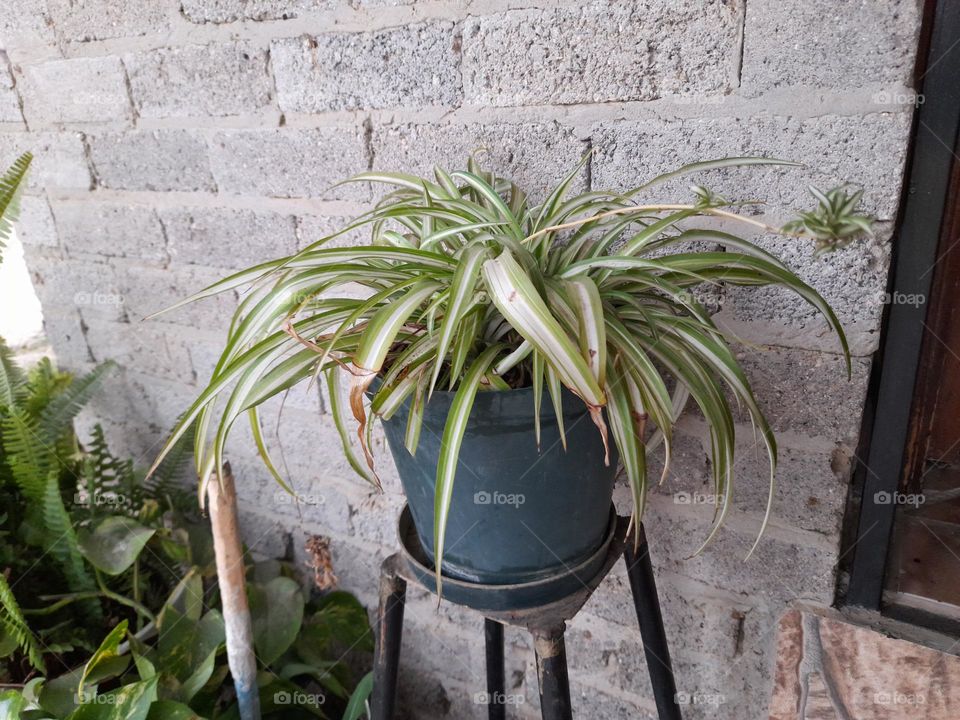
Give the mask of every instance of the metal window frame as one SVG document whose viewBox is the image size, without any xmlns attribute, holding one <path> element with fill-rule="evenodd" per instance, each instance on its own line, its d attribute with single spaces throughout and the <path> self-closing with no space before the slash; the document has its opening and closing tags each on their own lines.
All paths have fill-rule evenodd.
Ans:
<svg viewBox="0 0 960 720">
<path fill-rule="evenodd" d="M 878 358 L 873 370 L 861 445 L 861 459 L 854 476 L 854 495 L 859 495 L 859 508 L 852 508 L 852 528 L 845 540 L 847 584 L 838 604 L 880 611 L 896 508 L 895 504 L 875 502 L 876 495 L 898 491 L 906 460 L 915 388 L 921 356 L 927 305 L 891 304 L 887 306 Z M 890 292 L 929 296 L 934 273 L 928 271 L 937 261 L 937 253 L 946 210 L 952 170 L 957 157 L 960 122 L 960 1 L 939 0 L 935 5 L 920 91 L 924 99 L 916 114 L 913 143 L 899 225 L 893 249 L 892 270 L 888 284 Z"/>
</svg>

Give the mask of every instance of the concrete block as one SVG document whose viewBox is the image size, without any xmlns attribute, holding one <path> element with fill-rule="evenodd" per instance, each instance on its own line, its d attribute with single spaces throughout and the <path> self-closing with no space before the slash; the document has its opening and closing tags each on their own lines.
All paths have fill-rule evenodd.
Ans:
<svg viewBox="0 0 960 720">
<path fill-rule="evenodd" d="M 649 100 L 676 94 L 689 95 L 723 93 L 735 85 L 743 2 L 673 3 L 662 0 L 641 0 L 618 3 L 597 2 L 552 9 L 525 9 L 468 19 L 464 25 L 463 52 L 464 95 L 466 104 L 503 106 L 641 100 Z"/>
<path fill-rule="evenodd" d="M 55 38 L 53 26 L 48 13 L 47 0 L 23 0 L 16 3 L 5 3 L 0 6 L 0 48 L 12 49 L 35 45 L 41 45 L 53 42 Z"/>
<path fill-rule="evenodd" d="M 90 155 L 98 183 L 104 187 L 127 190 L 175 191 L 211 191 L 216 189 L 210 170 L 206 144 L 203 139 L 186 130 L 145 130 L 126 133 L 108 133 L 89 136 Z"/>
<path fill-rule="evenodd" d="M 65 251 L 71 256 L 97 255 L 111 257 L 140 258 L 156 262 L 163 261 L 167 256 L 165 239 L 156 212 L 149 208 L 119 203 L 103 203 L 86 200 L 56 200 L 54 204 L 54 211 Z"/>
<path fill-rule="evenodd" d="M 195 390 L 181 382 L 139 373 L 134 367 L 121 367 L 108 375 L 100 392 L 96 394 L 81 415 L 79 427 L 85 428 L 80 437 L 87 435 L 94 421 L 98 421 L 115 431 L 107 433 L 111 448 L 134 460 L 137 466 L 144 467 L 152 463 L 177 419 L 190 406 Z"/>
<path fill-rule="evenodd" d="M 685 426 L 676 429 L 673 437 L 671 461 L 666 477 L 660 482 L 663 476 L 664 450 L 662 445 L 647 456 L 651 493 L 669 496 L 679 504 L 705 488 L 712 487 L 711 461 L 709 453 L 699 435 L 702 431 L 699 426 L 693 426 L 692 431 Z M 685 421 L 692 416 L 688 409 L 680 423 L 691 425 Z"/>
<path fill-rule="evenodd" d="M 756 538 L 752 530 L 734 529 L 727 523 L 700 554 L 692 555 L 708 536 L 713 514 L 711 507 L 699 508 L 695 511 L 679 511 L 659 504 L 646 512 L 644 519 L 656 573 L 673 572 L 742 597 L 744 602 L 772 604 L 800 599 L 829 604 L 832 600 L 835 574 L 836 552 L 829 552 L 820 547 L 796 544 L 768 535 L 762 538 L 752 556 L 746 558 Z"/>
<path fill-rule="evenodd" d="M 254 114 L 270 106 L 272 85 L 267 66 L 267 51 L 248 42 L 228 42 L 165 48 L 124 55 L 124 61 L 129 77 L 132 97 L 141 118 L 155 118 L 201 116 L 224 116 Z"/>
<path fill-rule="evenodd" d="M 581 682 L 575 676 L 571 681 L 571 702 L 574 717 L 599 718 L 606 720 L 653 720 L 657 717 L 655 706 L 649 702 L 645 702 L 639 697 L 625 697 L 621 694 L 615 694 L 611 691 L 606 692 L 591 685 Z"/>
<path fill-rule="evenodd" d="M 486 709 L 481 716 L 479 709 L 467 705 L 464 700 L 465 693 L 461 685 L 442 675 L 432 675 L 401 661 L 398 694 L 398 717 L 413 718 L 420 720 L 438 720 L 442 718 L 455 718 L 465 720 L 472 720 L 486 717 Z"/>
<path fill-rule="evenodd" d="M 160 0 L 128 0 L 120 4 L 109 0 L 47 0 L 47 9 L 58 39 L 64 42 L 83 42 L 116 38 L 136 37 L 167 32 L 170 26 L 171 5 Z"/>
<path fill-rule="evenodd" d="M 192 373 L 189 359 L 184 348 L 175 342 L 170 342 L 162 326 L 156 324 L 129 322 L 121 323 L 91 318 L 86 321 L 86 340 L 92 356 L 98 361 L 112 360 L 143 375 L 183 382 L 190 382 Z"/>
<path fill-rule="evenodd" d="M 334 568 L 339 580 L 339 588 L 356 594 L 362 598 L 375 598 L 379 586 L 380 568 L 383 561 L 393 550 L 370 546 L 341 539 L 333 544 L 332 551 Z"/>
<path fill-rule="evenodd" d="M 834 536 L 839 532 L 845 506 L 852 465 L 852 449 L 839 444 L 832 452 L 803 451 L 780 447 L 775 479 L 772 519 L 795 527 Z M 762 515 L 766 507 L 769 490 L 769 464 L 763 446 L 756 446 L 752 437 L 743 438 L 738 450 L 735 466 L 736 478 L 735 483 L 734 506 L 741 510 Z"/>
<path fill-rule="evenodd" d="M 339 232 L 350 225 L 354 219 L 350 217 L 311 215 L 303 215 L 296 217 L 297 249 L 301 250 L 327 236 Z M 366 225 L 338 235 L 324 243 L 324 247 L 353 247 L 369 243 L 371 232 L 371 225 Z"/>
<path fill-rule="evenodd" d="M 483 168 L 511 177 L 534 198 L 541 197 L 558 182 L 579 162 L 588 147 L 570 130 L 555 123 L 541 124 L 432 125 L 407 124 L 374 128 L 372 141 L 374 149 L 374 169 L 418 174 L 432 179 L 434 164 L 448 170 L 465 169 L 468 157 L 474 152 Z M 574 183 L 571 191 L 584 188 L 585 174 L 583 184 Z"/>
<path fill-rule="evenodd" d="M 20 66 L 19 91 L 23 99 L 23 112 L 31 127 L 40 127 L 66 123 L 121 121 L 130 120 L 131 109 L 126 87 L 123 66 L 118 57 L 109 56 L 92 58 L 74 58 Z"/>
<path fill-rule="evenodd" d="M 720 658 L 733 659 L 737 651 L 744 613 L 752 606 L 742 603 L 728 602 L 709 596 L 708 590 L 689 582 L 679 586 L 672 576 L 657 578 L 659 598 L 670 647 L 683 647 L 690 652 L 713 654 Z M 622 657 L 633 655 L 640 649 L 636 616 L 628 579 L 622 565 L 618 565 L 584 607 L 584 615 L 596 616 L 616 625 L 606 633 L 618 638 L 610 665 L 613 673 L 618 675 Z"/>
<path fill-rule="evenodd" d="M 912 0 L 859 1 L 847 3 L 837 3 L 826 0 L 787 0 L 760 0 L 747 3 L 744 37 L 742 83 L 744 92 L 752 95 L 776 88 L 798 86 L 845 90 L 879 83 L 910 85 L 921 19 L 920 6 Z"/>
<path fill-rule="evenodd" d="M 69 308 L 65 312 L 59 313 L 48 310 L 44 312 L 43 321 L 43 328 L 45 337 L 52 347 L 57 365 L 60 369 L 74 371 L 86 366 L 93 361 L 85 340 L 80 316 L 75 308 Z"/>
<path fill-rule="evenodd" d="M 718 718 L 725 720 L 767 720 L 768 700 L 772 691 L 775 654 L 776 618 L 784 606 L 756 608 L 745 612 L 736 656 L 724 662 L 712 654 L 688 653 L 683 645 L 675 646 L 674 668 L 684 718 L 711 720 Z"/>
<path fill-rule="evenodd" d="M 0 133 L 0 155 L 4 169 L 18 156 L 26 151 L 33 152 L 34 158 L 28 177 L 27 187 L 33 189 L 47 188 L 78 189 L 89 189 L 92 181 L 84 150 L 83 135 L 75 133 L 36 132 L 38 133 Z"/>
<path fill-rule="evenodd" d="M 116 271 L 131 321 L 139 322 L 147 316 L 170 307 L 223 277 L 224 272 L 196 266 L 182 266 L 168 269 L 146 266 L 137 263 L 119 262 Z M 225 332 L 237 304 L 237 296 L 231 292 L 192 303 L 148 321 L 181 325 L 212 331 Z"/>
<path fill-rule="evenodd" d="M 594 128 L 593 187 L 598 188 L 630 189 L 661 173 L 694 161 L 735 156 L 765 156 L 808 163 L 813 169 L 752 167 L 704 172 L 659 185 L 643 195 L 646 202 L 692 200 L 689 184 L 699 183 L 730 199 L 751 199 L 768 201 L 764 211 L 786 220 L 797 211 L 813 208 L 817 204 L 806 190 L 811 183 L 823 189 L 847 182 L 865 187 L 863 209 L 881 219 L 892 219 L 898 203 L 910 125 L 909 113 L 878 113 L 862 116 L 824 116 L 806 119 L 765 116 L 737 118 L 729 117 L 665 121 L 659 120 L 602 124 Z"/>
<path fill-rule="evenodd" d="M 778 454 L 772 517 L 775 521 L 803 529 L 831 535 L 836 533 L 843 513 L 851 467 L 852 451 L 840 443 L 831 449 L 826 443 L 821 450 L 808 449 L 800 450 L 781 443 Z M 703 438 L 683 434 L 675 436 L 673 461 L 665 483 L 650 488 L 653 494 L 665 495 L 678 507 L 700 506 L 711 512 L 717 503 L 712 474 L 706 426 L 700 431 Z M 747 425 L 738 428 L 738 439 L 734 464 L 734 507 L 761 517 L 766 509 L 769 494 L 770 472 L 769 459 L 761 438 Z M 662 467 L 661 457 L 647 466 L 652 483 L 658 478 Z"/>
<path fill-rule="evenodd" d="M 16 225 L 17 237 L 23 244 L 40 247 L 55 248 L 59 246 L 59 242 L 56 228 L 49 204 L 45 196 L 21 196 L 20 203 L 20 214 Z"/>
<path fill-rule="evenodd" d="M 852 375 L 848 382 L 842 355 L 797 349 L 756 346 L 734 346 L 734 352 L 752 386 L 760 407 L 776 432 L 789 432 L 808 437 L 820 438 L 854 447 L 858 436 L 870 365 L 869 359 L 853 358 Z M 741 413 L 741 420 L 747 422 L 746 416 Z"/>
<path fill-rule="evenodd" d="M 351 506 L 352 530 L 356 536 L 368 541 L 392 547 L 396 544 L 396 523 L 402 509 L 406 502 L 405 496 L 400 492 L 377 492 L 354 474 L 352 481 L 357 493 L 362 499 Z M 338 445 L 336 451 L 340 450 Z"/>
<path fill-rule="evenodd" d="M 67 262 L 60 258 L 41 258 L 33 255 L 28 261 L 34 286 L 43 308 L 57 308 L 60 313 L 79 312 L 84 319 L 96 317 L 124 322 L 127 317 L 126 299 L 113 267 L 109 264 L 84 261 L 77 259 Z"/>
<path fill-rule="evenodd" d="M 365 199 L 369 196 L 365 185 L 350 185 L 332 189 L 331 185 L 367 169 L 368 163 L 362 129 L 357 127 L 331 127 L 318 129 L 242 130 L 223 131 L 214 136 L 211 146 L 211 161 L 220 191 L 231 194 L 276 197 L 324 197 L 332 199 Z"/>
<path fill-rule="evenodd" d="M 465 629 L 455 633 L 444 627 L 442 619 L 420 624 L 408 621 L 403 637 L 401 655 L 409 665 L 421 672 L 445 677 L 462 684 L 476 692 L 482 692 L 486 687 L 482 625 L 478 625 L 475 632 L 471 633 Z"/>
<path fill-rule="evenodd" d="M 771 235 L 750 238 L 756 244 L 775 255 L 824 297 L 837 314 L 842 325 L 861 330 L 878 330 L 884 306 L 892 299 L 885 293 L 892 245 L 885 231 L 875 239 L 861 238 L 835 253 L 813 256 L 813 242 Z M 819 312 L 799 296 L 783 288 L 751 288 L 727 287 L 725 308 L 735 320 L 748 322 L 769 321 L 799 328 L 823 324 L 823 319 Z"/>
<path fill-rule="evenodd" d="M 258 454 L 246 423 L 240 424 L 233 431 L 228 442 L 228 456 L 233 467 L 240 498 L 261 512 L 285 521 L 290 526 L 311 533 L 342 537 L 351 535 L 351 496 L 345 492 L 342 484 L 332 480 L 320 470 L 327 448 L 321 448 L 320 452 L 305 453 L 296 442 L 309 434 L 314 445 L 318 444 L 317 431 L 323 424 L 318 414 L 288 408 L 279 422 L 283 428 L 279 438 L 276 432 L 277 419 L 269 414 L 261 415 L 261 423 L 271 455 L 284 480 L 292 490 L 293 494 L 284 489 L 269 473 Z M 294 422 L 304 424 L 304 430 L 297 436 L 291 427 Z"/>
<path fill-rule="evenodd" d="M 0 52 L 0 123 L 15 123 L 22 124 L 24 120 L 20 106 L 20 100 L 14 84 L 14 80 L 7 63 L 5 55 Z"/>
<path fill-rule="evenodd" d="M 185 346 L 190 359 L 194 384 L 205 384 L 209 381 L 222 353 L 226 334 L 225 330 L 218 327 L 214 329 L 196 328 L 188 329 L 179 325 L 176 329 L 181 343 Z M 158 321 L 164 320 L 164 316 L 160 315 Z"/>
<path fill-rule="evenodd" d="M 194 264 L 226 268 L 243 268 L 294 253 L 297 246 L 294 217 L 272 213 L 260 213 L 244 209 L 179 208 L 159 210 L 159 215 L 167 235 L 170 258 L 175 263 Z"/>
<path fill-rule="evenodd" d="M 295 540 L 294 535 L 300 534 L 291 530 L 281 519 L 260 514 L 255 507 L 251 507 L 241 500 L 238 504 L 240 520 L 241 537 L 250 554 L 257 559 L 282 559 L 287 557 L 292 551 Z"/>
<path fill-rule="evenodd" d="M 431 22 L 370 33 L 335 33 L 276 40 L 271 44 L 271 62 L 276 80 L 278 101 L 281 109 L 286 112 L 310 113 L 367 108 L 441 106 L 460 105 L 460 75 L 458 69 L 460 38 L 456 26 L 449 22 Z"/>
<path fill-rule="evenodd" d="M 185 0 L 182 4 L 182 12 L 184 17 L 191 22 L 201 24 L 222 24 L 242 20 L 258 21 L 292 19 L 311 11 L 321 10 L 329 5 L 329 0 L 213 0 Z"/>
</svg>

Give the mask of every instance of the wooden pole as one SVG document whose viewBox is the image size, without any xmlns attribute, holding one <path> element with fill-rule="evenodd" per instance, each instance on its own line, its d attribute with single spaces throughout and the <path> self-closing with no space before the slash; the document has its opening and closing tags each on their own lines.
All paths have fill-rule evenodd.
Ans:
<svg viewBox="0 0 960 720">
<path fill-rule="evenodd" d="M 246 593 L 242 547 L 239 530 L 235 486 L 229 463 L 224 463 L 221 483 L 214 478 L 208 484 L 209 513 L 211 522 L 218 579 L 225 625 L 228 664 L 235 686 L 241 720 L 260 720 L 261 716 L 257 683 L 257 663 L 254 651 L 252 623 Z"/>
</svg>

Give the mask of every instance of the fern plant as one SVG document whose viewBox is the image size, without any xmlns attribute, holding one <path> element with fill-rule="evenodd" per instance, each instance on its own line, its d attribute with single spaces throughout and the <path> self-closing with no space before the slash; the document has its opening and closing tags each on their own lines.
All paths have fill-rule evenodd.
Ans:
<svg viewBox="0 0 960 720">
<path fill-rule="evenodd" d="M 389 419 L 406 401 L 411 405 L 405 445 L 416 453 L 424 405 L 437 387 L 456 391 L 443 435 L 436 482 L 434 539 L 438 580 L 459 448 L 476 393 L 532 385 L 536 409 L 546 389 L 560 417 L 562 385 L 582 399 L 606 444 L 615 443 L 632 492 L 635 522 L 643 514 L 647 491 L 647 452 L 662 444 L 669 469 L 674 424 L 689 398 L 697 404 L 710 429 L 715 491 L 721 500 L 708 541 L 723 521 L 732 502 L 735 432 L 731 398 L 745 408 L 770 454 L 772 499 L 776 450 L 775 437 L 732 350 L 694 291 L 701 287 L 727 284 L 751 286 L 779 285 L 793 291 L 817 308 L 837 335 L 849 369 L 848 346 L 839 322 L 826 301 L 774 256 L 740 236 L 714 229 L 704 222 L 719 219 L 770 232 L 783 232 L 739 211 L 737 205 L 698 186 L 689 202 L 643 202 L 643 194 L 658 183 L 699 171 L 741 165 L 794 164 L 765 158 L 729 158 L 687 165 L 628 191 L 569 192 L 582 164 L 571 171 L 540 203 L 534 203 L 512 180 L 484 171 L 474 159 L 456 173 L 436 168 L 433 177 L 367 171 L 347 182 L 378 183 L 391 189 L 373 210 L 295 255 L 271 260 L 229 276 L 184 301 L 188 302 L 243 288 L 252 288 L 240 303 L 213 375 L 170 439 L 173 444 L 192 421 L 199 425 L 196 459 L 202 486 L 219 472 L 229 432 L 247 414 L 267 469 L 282 483 L 259 433 L 258 407 L 298 383 L 325 375 L 347 458 L 358 472 L 376 485 L 370 437 L 374 419 Z M 372 230 L 370 245 L 346 248 L 323 247 L 330 240 L 364 226 Z M 823 225 L 839 241 L 863 231 L 861 222 Z M 362 456 L 352 448 L 344 412 L 348 405 L 357 425 Z M 845 212 L 857 203 L 841 190 L 832 192 Z M 722 247 L 722 251 L 691 251 L 691 240 Z M 794 235 L 819 241 L 821 237 L 798 228 Z M 340 377 L 347 379 L 348 392 L 341 396 Z"/>
<path fill-rule="evenodd" d="M 5 575 L 0 574 L 0 632 L 0 656 L 7 655 L 17 648 L 23 649 L 33 667 L 43 672 L 45 668 L 42 651 L 38 639 L 30 629 Z"/>
<path fill-rule="evenodd" d="M 5 247 L 5 241 L 9 238 L 13 228 L 13 223 L 16 219 L 19 212 L 19 201 L 26 179 L 27 173 L 33 158 L 32 154 L 28 152 L 17 158 L 13 164 L 0 178 L 0 261 L 2 261 L 2 252 Z"/>
<path fill-rule="evenodd" d="M 0 572 L 6 581 L 0 597 L 0 657 L 8 657 L 18 648 L 35 668 L 41 669 L 43 654 L 70 655 L 95 648 L 109 619 L 126 612 L 145 621 L 151 618 L 149 607 L 160 607 L 171 588 L 180 581 L 180 561 L 190 561 L 182 528 L 195 504 L 181 483 L 185 450 L 179 447 L 150 482 L 143 483 L 144 473 L 111 453 L 100 428 L 95 427 L 88 448 L 80 445 L 72 427 L 75 416 L 97 391 L 113 364 L 106 362 L 80 378 L 58 370 L 45 358 L 27 373 L 17 365 L 9 348 L 0 340 L 0 495 L 7 513 L 0 539 Z M 157 546 L 117 574 L 97 553 L 99 537 L 107 537 L 114 548 L 142 537 L 154 541 Z M 172 512 L 180 519 L 178 532 L 164 526 Z M 104 528 L 123 531 L 109 536 Z M 35 624 L 28 631 L 24 617 Z"/>
</svg>

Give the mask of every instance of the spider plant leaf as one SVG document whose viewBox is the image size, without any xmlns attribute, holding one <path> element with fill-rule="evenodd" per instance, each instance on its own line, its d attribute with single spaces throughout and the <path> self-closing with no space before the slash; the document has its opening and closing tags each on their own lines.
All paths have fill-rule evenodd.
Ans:
<svg viewBox="0 0 960 720">
<path fill-rule="evenodd" d="M 235 273 L 208 286 L 183 300 L 149 315 L 144 319 L 151 319 L 174 310 L 201 299 L 214 296 L 221 293 L 245 287 L 270 274 L 282 269 L 308 268 L 317 270 L 329 265 L 354 261 L 368 262 L 375 259 L 392 260 L 400 263 L 407 262 L 422 266 L 426 269 L 451 270 L 455 268 L 456 263 L 451 259 L 438 254 L 410 248 L 376 247 L 364 247 L 360 248 L 322 248 L 263 263 Z"/>
<path fill-rule="evenodd" d="M 462 179 L 483 198 L 490 208 L 494 210 L 498 216 L 505 219 L 513 233 L 515 239 L 519 240 L 525 236 L 515 216 L 511 211 L 509 207 L 491 186 L 481 178 L 470 172 L 457 171 L 452 174 L 453 179 Z"/>
<path fill-rule="evenodd" d="M 490 370 L 494 360 L 503 347 L 498 344 L 488 348 L 477 357 L 467 370 L 455 394 L 449 410 L 442 437 L 440 454 L 438 462 L 435 494 L 434 525 L 435 568 L 438 598 L 441 594 L 441 565 L 454 482 L 457 469 L 459 452 L 476 394 L 479 388 L 482 377 Z"/>
<path fill-rule="evenodd" d="M 258 406 L 254 406 L 247 409 L 247 413 L 254 442 L 256 448 L 261 460 L 271 476 L 280 487 L 290 495 L 294 496 L 295 492 L 282 476 L 273 461 L 267 445 L 263 436 L 259 415 Z"/>
<path fill-rule="evenodd" d="M 359 347 L 353 359 L 353 364 L 359 371 L 369 373 L 379 371 L 391 346 L 396 340 L 397 333 L 419 306 L 441 287 L 438 283 L 431 281 L 418 281 L 396 301 L 380 308 L 370 319 L 362 334 Z"/>
<path fill-rule="evenodd" d="M 587 360 L 588 366 L 601 388 L 605 383 L 607 342 L 605 333 L 604 312 L 598 288 L 591 278 L 583 276 L 566 281 L 565 286 L 579 323 L 579 336 L 581 353 Z"/>
<path fill-rule="evenodd" d="M 458 266 L 450 283 L 450 292 L 437 346 L 437 359 L 430 382 L 428 396 L 432 396 L 435 387 L 452 340 L 457 332 L 464 313 L 472 301 L 483 262 L 488 256 L 487 250 L 481 245 L 468 245 L 461 253 Z"/>
<path fill-rule="evenodd" d="M 561 446 L 565 452 L 567 449 L 563 411 L 562 384 L 558 375 L 551 365 L 547 364 L 542 354 L 536 353 L 541 357 L 541 362 L 545 368 L 548 390 L 557 420 Z"/>
<path fill-rule="evenodd" d="M 492 298 L 501 313 L 515 329 L 539 351 L 556 371 L 563 383 L 579 396 L 591 407 L 601 407 L 605 402 L 605 397 L 582 354 L 561 326 L 520 266 L 509 252 L 505 251 L 496 258 L 487 260 L 483 266 L 483 273 Z"/>
<path fill-rule="evenodd" d="M 361 477 L 370 483 L 376 486 L 376 481 L 355 452 L 346 423 L 346 419 L 344 403 L 345 399 L 343 389 L 339 379 L 339 368 L 333 367 L 326 372 L 327 387 L 331 413 L 337 431 L 347 460 L 352 469 Z"/>
<path fill-rule="evenodd" d="M 511 369 L 515 367 L 529 356 L 533 350 L 533 346 L 525 340 L 516 347 L 517 348 L 499 362 L 495 369 L 495 373 L 502 376 Z"/>
<path fill-rule="evenodd" d="M 373 171 L 359 173 L 332 186 L 332 188 L 347 184 L 370 182 L 392 185 L 399 187 L 417 191 L 421 191 L 426 183 L 430 191 L 438 195 L 443 193 L 443 189 L 432 183 L 428 183 L 422 178 L 409 174 L 393 172 Z"/>
<path fill-rule="evenodd" d="M 640 520 L 645 509 L 647 485 L 646 455 L 643 436 L 644 432 L 645 414 L 644 407 L 636 408 L 631 403 L 624 377 L 616 367 L 610 367 L 607 372 L 613 383 L 605 388 L 609 401 L 607 409 L 611 430 L 615 438 L 630 489 L 634 508 L 631 525 L 634 531 L 634 543 L 639 543 Z"/>
<path fill-rule="evenodd" d="M 426 392 L 427 388 L 426 383 L 427 373 L 421 372 L 415 379 L 415 388 L 412 399 L 405 432 L 404 443 L 407 450 L 411 455 L 415 457 L 422 428 L 424 408 L 427 401 Z"/>
<path fill-rule="evenodd" d="M 543 396 L 544 364 L 543 356 L 539 353 L 533 350 L 532 365 L 532 383 L 534 406 L 534 419 L 536 443 L 538 450 L 541 448 L 541 408 Z M 562 417 L 558 415 L 559 424 L 562 429 Z"/>
<path fill-rule="evenodd" d="M 618 248 L 615 255 L 632 256 L 642 251 L 649 245 L 662 236 L 665 231 L 682 221 L 697 214 L 697 210 L 679 210 L 649 225 L 628 239 L 622 246 Z M 599 254 L 599 248 L 594 254 Z"/>
<path fill-rule="evenodd" d="M 415 369 L 397 382 L 389 386 L 384 383 L 373 396 L 370 407 L 371 412 L 383 419 L 388 420 L 397 412 L 416 390 L 423 372 L 419 369 Z"/>
<path fill-rule="evenodd" d="M 480 322 L 480 314 L 477 308 L 462 317 L 461 326 L 455 337 L 450 368 L 449 388 L 451 391 L 460 378 L 468 358 L 473 351 L 478 339 L 477 335 Z"/>
<path fill-rule="evenodd" d="M 382 307 L 371 317 L 362 333 L 359 345 L 353 357 L 350 379 L 349 397 L 351 410 L 357 422 L 357 433 L 369 468 L 376 479 L 373 458 L 368 437 L 373 425 L 369 427 L 364 403 L 364 396 L 376 373 L 380 371 L 391 347 L 397 340 L 398 332 L 420 306 L 442 286 L 432 281 L 418 281 L 395 302 Z"/>
<path fill-rule="evenodd" d="M 803 163 L 793 161 L 771 158 L 744 156 L 746 157 L 729 157 L 691 163 L 671 171 L 659 175 L 635 188 L 630 194 L 634 194 L 638 192 L 671 179 L 702 171 L 732 167 L 764 165 L 773 165 L 803 167 Z"/>
</svg>

